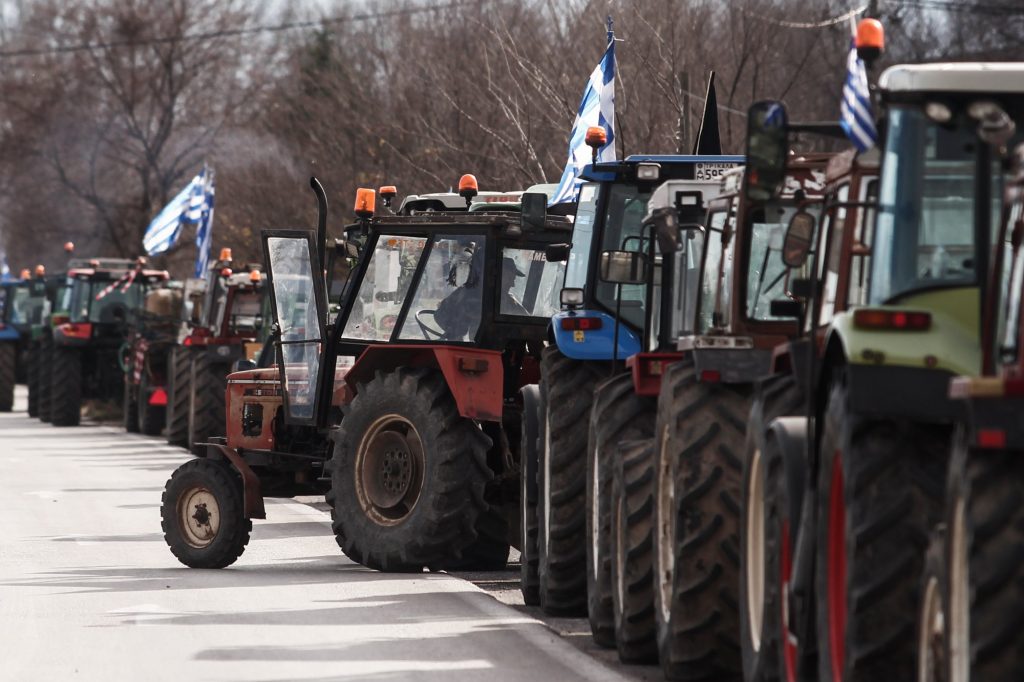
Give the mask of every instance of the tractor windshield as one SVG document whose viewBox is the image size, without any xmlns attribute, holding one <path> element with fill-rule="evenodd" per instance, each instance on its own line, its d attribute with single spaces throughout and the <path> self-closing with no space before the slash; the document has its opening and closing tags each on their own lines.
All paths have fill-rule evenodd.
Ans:
<svg viewBox="0 0 1024 682">
<path fill-rule="evenodd" d="M 7 312 L 7 321 L 12 324 L 40 324 L 45 300 L 44 296 L 33 296 L 30 286 L 26 283 L 14 286 L 9 289 L 10 301 Z"/>
<path fill-rule="evenodd" d="M 480 324 L 483 298 L 486 240 L 484 235 L 437 235 L 433 239 L 428 257 L 407 313 L 399 338 L 416 340 L 472 341 L 475 337 Z M 399 300 L 395 314 L 402 308 Z"/>
<path fill-rule="evenodd" d="M 564 286 L 570 288 L 584 288 L 586 284 L 587 272 L 589 264 L 596 219 L 599 194 L 599 185 L 595 183 L 586 183 L 581 186 L 572 235 L 572 245 L 567 266 Z"/>
<path fill-rule="evenodd" d="M 344 338 L 362 341 L 386 341 L 390 339 L 409 289 L 427 239 L 423 237 L 380 235 L 377 239 L 357 291 L 353 297 L 350 310 L 342 334 Z M 442 276 L 435 269 L 434 276 Z"/>
<path fill-rule="evenodd" d="M 647 253 L 649 249 L 650 232 L 643 234 L 643 221 L 647 211 L 647 204 L 651 196 L 651 188 L 642 189 L 636 185 L 614 184 L 609 186 L 602 232 L 601 250 L 623 250 Z M 608 310 L 613 312 L 617 307 L 617 288 L 621 290 L 621 318 L 638 330 L 644 328 L 647 284 L 619 285 L 597 280 L 595 290 L 595 299 Z"/>
<path fill-rule="evenodd" d="M 70 281 L 64 296 L 64 304 L 62 308 L 69 312 L 70 322 L 87 322 L 103 324 L 113 324 L 125 321 L 129 311 L 141 307 L 145 287 L 140 283 L 134 282 L 126 286 L 124 282 L 116 279 L 104 280 L 75 279 Z"/>
<path fill-rule="evenodd" d="M 781 320 L 787 318 L 770 315 L 770 304 L 772 300 L 783 297 L 784 281 L 787 270 L 781 258 L 781 250 L 784 236 L 790 220 L 798 210 L 795 205 L 770 204 L 751 212 L 749 260 L 749 266 L 747 274 L 746 305 L 747 318 L 758 321 Z"/>
<path fill-rule="evenodd" d="M 913 291 L 938 287 L 972 286 L 978 283 L 978 257 L 987 244 L 979 244 L 975 223 L 977 191 L 988 182 L 993 204 L 991 214 L 993 224 L 999 220 L 1002 191 L 998 165 L 993 163 L 981 182 L 975 181 L 980 157 L 988 151 L 975 132 L 976 124 L 966 119 L 959 125 L 951 127 L 930 121 L 919 107 L 904 106 L 891 109 L 882 171 L 869 296 L 870 304 L 883 304 Z"/>
</svg>

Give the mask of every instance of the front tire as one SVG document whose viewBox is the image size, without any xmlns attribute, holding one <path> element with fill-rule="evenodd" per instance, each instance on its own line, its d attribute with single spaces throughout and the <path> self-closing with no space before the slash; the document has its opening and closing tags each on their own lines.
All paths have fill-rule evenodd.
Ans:
<svg viewBox="0 0 1024 682">
<path fill-rule="evenodd" d="M 400 368 L 386 373 L 380 372 L 366 384 L 361 384 L 336 433 L 334 453 L 330 462 L 332 483 L 328 498 L 333 507 L 333 529 L 339 546 L 348 557 L 361 564 L 380 571 L 413 572 L 442 569 L 459 561 L 478 538 L 478 524 L 489 509 L 483 490 L 493 475 L 485 458 L 492 442 L 472 420 L 460 416 L 444 379 L 436 370 Z"/>
<path fill-rule="evenodd" d="M 140 429 L 139 426 L 139 409 L 138 404 L 141 391 L 131 383 L 131 368 L 128 368 L 125 374 L 123 385 L 123 399 L 122 403 L 123 419 L 123 425 L 127 433 L 138 433 Z"/>
<path fill-rule="evenodd" d="M 742 469 L 741 459 L 747 418 L 751 404 L 749 387 L 700 382 L 691 357 L 671 366 L 665 375 L 659 400 L 656 433 L 657 470 L 656 543 L 657 578 L 655 588 L 659 654 L 662 669 L 669 680 L 737 677 L 741 674 L 739 636 L 738 592 L 739 574 L 739 516 Z"/>
<path fill-rule="evenodd" d="M 586 467 L 589 418 L 597 384 L 608 376 L 609 363 L 571 360 L 554 347 L 544 349 L 541 365 L 544 426 L 544 437 L 538 478 L 540 531 L 538 541 L 539 557 L 540 603 L 545 612 L 554 615 L 578 615 L 587 609 L 586 520 Z"/>
<path fill-rule="evenodd" d="M 949 428 L 902 421 L 868 420 L 849 413 L 847 390 L 841 376 L 831 387 L 826 410 L 819 459 L 816 559 L 816 601 L 820 681 L 866 682 L 882 679 L 913 679 L 916 673 L 916 626 L 920 605 L 920 580 L 930 531 L 941 515 L 943 483 L 950 444 Z"/>
<path fill-rule="evenodd" d="M 162 498 L 161 513 L 164 538 L 175 557 L 182 563 L 192 568 L 220 569 L 232 565 L 243 552 L 249 540 L 252 524 L 244 515 L 242 477 L 225 461 L 198 458 L 187 461 L 176 470 L 166 484 Z"/>
<path fill-rule="evenodd" d="M 52 422 L 54 426 L 79 426 L 81 418 L 82 394 L 82 382 L 81 351 L 72 348 L 56 347 L 53 350 L 53 363 L 51 385 Z"/>
</svg>

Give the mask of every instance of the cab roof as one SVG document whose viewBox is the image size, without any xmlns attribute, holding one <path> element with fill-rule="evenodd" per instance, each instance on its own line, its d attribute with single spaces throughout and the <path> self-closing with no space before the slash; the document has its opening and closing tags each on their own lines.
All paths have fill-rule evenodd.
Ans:
<svg viewBox="0 0 1024 682">
<path fill-rule="evenodd" d="M 448 227 L 470 228 L 475 227 L 502 229 L 511 224 L 519 224 L 520 214 L 495 214 L 479 212 L 431 212 L 411 216 L 399 215 L 388 215 L 374 216 L 368 224 L 378 231 L 389 227 L 438 229 Z M 545 220 L 545 231 L 571 232 L 572 224 L 567 218 L 548 214 Z M 346 232 L 360 227 L 359 223 L 346 227 Z"/>
<path fill-rule="evenodd" d="M 941 63 L 892 66 L 884 71 L 879 79 L 879 87 L 885 92 L 953 92 L 976 93 L 1024 93 L 1024 62 L 964 62 L 960 63 Z"/>
</svg>

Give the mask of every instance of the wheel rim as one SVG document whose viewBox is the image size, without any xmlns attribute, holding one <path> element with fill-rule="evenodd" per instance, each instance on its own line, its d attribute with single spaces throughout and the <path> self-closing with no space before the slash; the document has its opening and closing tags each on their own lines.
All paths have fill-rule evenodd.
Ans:
<svg viewBox="0 0 1024 682">
<path fill-rule="evenodd" d="M 827 587 L 830 660 L 833 680 L 841 682 L 843 669 L 847 604 L 846 599 L 846 559 L 845 526 L 845 504 L 843 496 L 842 458 L 840 450 L 835 452 L 830 489 L 829 505 Z"/>
<path fill-rule="evenodd" d="M 221 515 L 216 497 L 208 488 L 198 486 L 187 490 L 179 499 L 178 510 L 179 525 L 185 542 L 191 547 L 202 549 L 210 545 L 216 537 L 219 529 Z"/>
<path fill-rule="evenodd" d="M 656 587 L 658 593 L 662 622 L 669 623 L 674 580 L 675 542 L 674 485 L 671 457 L 667 447 L 668 437 L 668 426 L 663 430 L 658 460 L 660 486 L 657 494 L 656 515 L 658 544 L 656 553 L 657 569 Z"/>
<path fill-rule="evenodd" d="M 918 646 L 918 682 L 932 682 L 941 678 L 938 674 L 941 666 L 941 649 L 944 632 L 944 615 L 942 611 L 940 587 L 938 581 L 935 576 L 929 576 L 923 595 L 921 621 Z"/>
<path fill-rule="evenodd" d="M 550 539 L 551 506 L 551 469 L 550 460 L 551 446 L 550 412 L 545 400 L 544 415 L 545 421 L 542 460 L 543 458 L 543 486 L 542 497 L 544 512 L 542 516 L 541 545 L 544 549 L 544 557 L 548 554 L 547 550 Z"/>
<path fill-rule="evenodd" d="M 755 448 L 752 454 L 751 469 L 747 492 L 746 539 L 745 543 L 747 611 L 752 649 L 758 653 L 761 648 L 764 602 L 765 570 L 764 486 L 761 453 L 760 448 Z"/>
<path fill-rule="evenodd" d="M 780 616 L 781 630 L 780 635 L 783 639 L 783 661 L 785 678 L 787 682 L 797 682 L 797 643 L 790 633 L 789 610 L 789 601 L 788 597 L 792 572 L 792 555 L 789 520 L 782 522 L 780 533 L 781 537 L 781 554 L 779 563 L 781 584 L 780 589 Z"/>
<path fill-rule="evenodd" d="M 590 508 L 591 521 L 590 526 L 591 558 L 592 556 L 591 566 L 593 578 L 597 582 L 600 570 L 600 556 L 599 549 L 601 530 L 600 525 L 600 470 L 599 466 L 600 456 L 599 450 L 595 448 L 593 455 L 591 479 L 592 493 Z"/>
<path fill-rule="evenodd" d="M 966 511 L 964 497 L 958 493 L 954 508 L 954 514 L 950 536 L 951 565 L 949 578 L 950 658 L 950 682 L 968 682 L 970 675 L 970 636 L 969 569 L 966 530 Z"/>
<path fill-rule="evenodd" d="M 356 492 L 360 505 L 369 518 L 380 525 L 389 526 L 398 524 L 405 520 L 413 510 L 420 496 L 423 484 L 424 452 L 422 441 L 415 427 L 406 418 L 393 414 L 378 418 L 369 428 L 360 443 L 355 463 Z"/>
</svg>

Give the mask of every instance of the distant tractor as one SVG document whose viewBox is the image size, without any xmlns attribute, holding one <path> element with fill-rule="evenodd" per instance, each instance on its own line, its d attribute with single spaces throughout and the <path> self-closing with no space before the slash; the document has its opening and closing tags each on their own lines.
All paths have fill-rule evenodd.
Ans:
<svg viewBox="0 0 1024 682">
<path fill-rule="evenodd" d="M 25 383 L 28 377 L 27 366 L 27 352 L 31 336 L 31 327 L 41 319 L 45 302 L 41 280 L 33 279 L 28 270 L 23 270 L 20 279 L 4 282 L 0 287 L 0 412 L 9 412 L 13 407 L 15 383 Z"/>
<path fill-rule="evenodd" d="M 166 286 L 152 289 L 146 293 L 143 308 L 132 312 L 130 330 L 122 349 L 122 366 L 124 373 L 123 424 L 127 432 L 138 432 L 152 436 L 159 435 L 164 428 L 168 401 L 167 387 L 169 376 L 171 351 L 176 345 L 182 302 L 182 291 L 180 283 L 168 282 Z"/>
<path fill-rule="evenodd" d="M 146 269 L 144 260 L 104 259 L 72 260 L 68 272 L 68 288 L 65 293 L 64 313 L 52 315 L 52 347 L 48 357 L 44 354 L 41 361 L 53 364 L 50 379 L 51 398 L 50 415 L 54 426 L 74 426 L 80 423 L 83 400 L 120 401 L 123 390 L 123 373 L 119 365 L 118 353 L 124 339 L 130 312 L 142 307 L 146 291 L 168 280 L 166 271 Z"/>
<path fill-rule="evenodd" d="M 359 258 L 337 317 L 329 324 L 325 270 L 326 202 L 321 199 L 321 232 L 267 231 L 263 238 L 273 299 L 278 367 L 234 372 L 228 382 L 228 436 L 208 442 L 203 456 L 178 468 L 165 489 L 162 511 L 165 538 L 178 559 L 192 567 L 225 567 L 242 554 L 253 518 L 264 518 L 263 498 L 326 492 L 333 507 L 333 529 L 346 556 L 369 567 L 388 571 L 505 566 L 510 545 L 519 545 L 517 517 L 522 410 L 519 388 L 537 381 L 539 357 L 549 318 L 556 308 L 564 265 L 545 260 L 546 247 L 566 240 L 572 225 L 565 219 L 545 215 L 546 196 L 524 194 L 521 214 L 435 212 L 410 216 L 374 216 L 373 193 L 366 189 L 356 202 L 362 245 L 349 241 L 343 248 Z"/>
<path fill-rule="evenodd" d="M 57 273 L 47 274 L 42 266 L 38 266 L 33 279 L 33 286 L 37 289 L 41 288 L 44 299 L 43 306 L 38 321 L 30 325 L 27 352 L 28 392 L 28 412 L 30 417 L 37 417 L 44 422 L 51 421 L 51 402 L 52 364 L 49 359 L 52 351 L 52 317 L 55 311 L 60 311 L 68 285 L 66 273 Z"/>
</svg>

